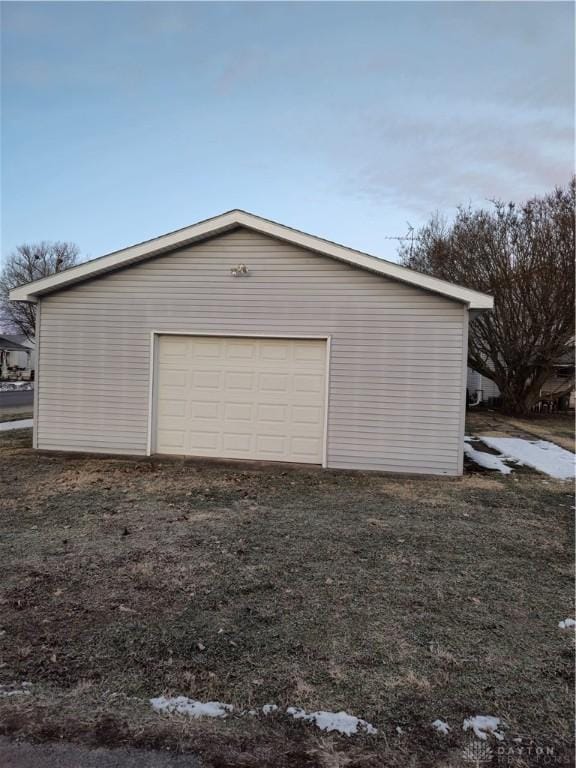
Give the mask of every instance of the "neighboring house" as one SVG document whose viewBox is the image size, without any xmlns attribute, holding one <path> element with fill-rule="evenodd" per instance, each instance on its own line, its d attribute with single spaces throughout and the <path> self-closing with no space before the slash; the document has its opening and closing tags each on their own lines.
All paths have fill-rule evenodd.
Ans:
<svg viewBox="0 0 576 768">
<path fill-rule="evenodd" d="M 574 408 L 575 402 L 574 371 L 574 353 L 566 356 L 555 368 L 554 375 L 549 378 L 541 389 L 541 400 L 548 403 L 556 401 L 556 406 Z M 480 404 L 494 405 L 500 397 L 500 391 L 496 383 L 473 369 L 467 368 L 467 385 L 469 402 L 475 405 Z"/>
<path fill-rule="evenodd" d="M 15 378 L 30 379 L 34 368 L 34 342 L 32 342 L 24 335 L 0 335 L 0 354 L 1 358 L 0 365 L 2 378 Z"/>
<path fill-rule="evenodd" d="M 549 401 L 561 398 L 561 404 L 571 408 L 575 408 L 575 359 L 574 348 L 570 353 L 564 356 L 555 368 L 554 375 L 548 379 L 542 389 L 543 398 Z"/>
<path fill-rule="evenodd" d="M 483 403 L 488 404 L 492 404 L 500 397 L 500 391 L 496 383 L 492 381 L 483 375 L 469 367 L 467 369 L 467 385 L 469 400 L 474 404 L 478 404 Z"/>
<path fill-rule="evenodd" d="M 490 310 L 493 298 L 243 212 L 235 210 L 12 290 L 10 299 L 38 302 L 38 353 L 34 445 L 40 449 L 143 455 L 160 454 L 309 463 L 335 468 L 457 475 L 462 472 L 468 320 L 469 310 Z"/>
</svg>

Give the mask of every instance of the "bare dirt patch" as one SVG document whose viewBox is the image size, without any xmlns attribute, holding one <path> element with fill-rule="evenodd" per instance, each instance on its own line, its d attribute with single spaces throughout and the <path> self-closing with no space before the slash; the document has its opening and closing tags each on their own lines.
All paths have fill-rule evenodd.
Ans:
<svg viewBox="0 0 576 768">
<path fill-rule="evenodd" d="M 31 694 L 0 698 L 0 727 L 5 735 L 48 740 L 61 739 L 110 746 L 158 747 L 197 753 L 211 766 L 462 766 L 463 718 L 477 714 L 494 714 L 507 722 L 507 745 L 513 737 L 552 748 L 570 764 L 573 662 L 571 635 L 557 629 L 558 621 L 572 615 L 572 496 L 570 486 L 529 472 L 505 478 L 475 472 L 461 479 L 388 477 L 367 473 L 328 472 L 312 469 L 33 453 L 28 430 L 0 434 L 0 558 L 2 565 L 0 636 L 0 685 L 32 683 Z M 151 712 L 147 698 L 163 694 L 187 695 L 200 700 L 221 700 L 243 710 L 269 703 L 350 712 L 376 725 L 379 735 L 348 738 L 318 733 L 311 725 L 278 716 L 192 721 Z M 454 728 L 447 737 L 435 733 L 430 724 L 441 717 Z"/>
</svg>

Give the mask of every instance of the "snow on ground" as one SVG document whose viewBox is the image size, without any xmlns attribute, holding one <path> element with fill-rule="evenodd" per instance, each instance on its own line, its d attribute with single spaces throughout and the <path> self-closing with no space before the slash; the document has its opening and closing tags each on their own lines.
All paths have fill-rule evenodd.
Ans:
<svg viewBox="0 0 576 768">
<path fill-rule="evenodd" d="M 347 736 L 361 733 L 376 734 L 378 729 L 365 720 L 344 712 L 316 711 L 310 712 L 298 707 L 288 707 L 285 713 L 295 719 L 313 723 L 319 730 L 330 732 L 334 731 Z M 235 711 L 233 705 L 215 701 L 202 702 L 183 696 L 171 698 L 161 696 L 149 700 L 153 709 L 159 713 L 182 714 L 195 718 L 207 717 L 224 718 Z M 463 731 L 472 729 L 477 738 L 485 740 L 489 734 L 502 741 L 504 734 L 498 729 L 504 726 L 499 717 L 478 715 L 464 720 Z M 254 716 L 261 712 L 266 715 L 280 710 L 276 704 L 266 704 L 260 710 L 254 709 L 239 712 L 236 714 Z M 451 729 L 446 721 L 437 718 L 431 725 L 439 733 L 447 736 Z M 31 692 L 24 689 L 27 684 L 22 683 L 22 689 L 14 690 L 0 686 L 0 696 L 9 696 Z M 399 726 L 395 729 L 399 735 L 404 732 Z"/>
<path fill-rule="evenodd" d="M 450 728 L 447 722 L 440 719 L 436 719 L 432 724 L 432 726 L 435 730 L 444 735 L 448 735 Z"/>
<path fill-rule="evenodd" d="M 533 441 L 519 438 L 507 438 L 479 437 L 485 444 L 516 460 L 556 479 L 573 479 L 575 475 L 575 457 L 573 453 L 550 442 L 542 440 Z"/>
<path fill-rule="evenodd" d="M 377 734 L 377 729 L 366 721 L 342 711 L 337 713 L 325 711 L 319 711 L 308 713 L 303 709 L 294 707 L 286 708 L 286 714 L 294 718 L 312 722 L 320 729 L 326 731 L 336 731 L 345 735 L 351 735 L 360 733 Z M 159 713 L 182 714 L 195 718 L 207 717 L 224 718 L 234 711 L 233 705 L 215 701 L 203 702 L 183 696 L 169 698 L 161 696 L 149 700 L 153 709 Z M 266 716 L 279 710 L 278 706 L 274 704 L 265 704 L 260 711 Z M 237 712 L 241 715 L 255 716 L 260 712 L 254 708 L 245 712 Z"/>
<path fill-rule="evenodd" d="M 183 696 L 173 698 L 159 697 L 150 699 L 150 703 L 155 710 L 159 712 L 184 714 L 194 718 L 209 717 L 223 718 L 233 711 L 233 706 L 216 701 L 202 702 Z"/>
<path fill-rule="evenodd" d="M 464 437 L 464 452 L 473 462 L 487 469 L 497 470 L 503 474 L 509 474 L 512 472 L 512 468 L 505 464 L 502 456 L 498 456 L 474 449 L 469 443 L 474 438 L 468 437 Z M 485 442 L 485 437 L 481 439 Z"/>
<path fill-rule="evenodd" d="M 270 714 L 278 710 L 278 706 L 275 704 L 267 704 L 262 707 L 262 713 L 266 715 Z"/>
<path fill-rule="evenodd" d="M 14 688 L 7 685 L 0 685 L 0 697 L 7 697 L 23 695 L 31 695 L 31 683 L 23 682 L 21 684 L 22 688 Z"/>
<path fill-rule="evenodd" d="M 576 626 L 576 622 L 574 619 L 568 618 L 559 622 L 558 627 L 561 629 L 568 629 Z"/>
<path fill-rule="evenodd" d="M 478 715 L 473 717 L 465 719 L 463 723 L 463 730 L 466 731 L 470 729 L 473 729 L 475 736 L 480 739 L 485 740 L 487 739 L 488 734 L 493 734 L 497 740 L 504 740 L 504 734 L 497 730 L 502 724 L 500 718 L 490 716 Z"/>
<path fill-rule="evenodd" d="M 32 390 L 34 386 L 33 383 L 25 381 L 16 381 L 14 382 L 0 382 L 0 392 L 7 391 L 15 391 Z"/>
<path fill-rule="evenodd" d="M 22 419 L 24 420 L 19 420 L 3 422 L 0 422 L 0 431 L 5 431 L 10 430 L 30 428 L 33 426 L 33 419 Z"/>
<path fill-rule="evenodd" d="M 337 713 L 325 711 L 319 711 L 308 713 L 303 709 L 295 707 L 288 707 L 286 713 L 297 719 L 301 719 L 309 722 L 313 722 L 320 730 L 327 731 L 336 731 L 344 735 L 352 735 L 361 732 L 365 732 L 369 734 L 377 734 L 377 729 L 366 721 L 349 714 L 343 711 Z"/>
</svg>

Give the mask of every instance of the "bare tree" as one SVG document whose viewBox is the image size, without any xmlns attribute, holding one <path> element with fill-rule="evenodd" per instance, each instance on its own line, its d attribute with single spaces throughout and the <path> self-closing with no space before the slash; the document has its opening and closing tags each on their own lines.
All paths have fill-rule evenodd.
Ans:
<svg viewBox="0 0 576 768">
<path fill-rule="evenodd" d="M 552 375 L 556 366 L 573 357 L 575 286 L 574 248 L 576 184 L 574 178 L 567 188 L 557 188 L 545 197 L 537 197 L 520 206 L 495 201 L 489 210 L 459 209 L 453 224 L 449 225 L 436 214 L 420 231 L 412 252 L 404 245 L 399 248 L 404 265 L 449 281 L 492 294 L 495 300 L 495 311 L 479 314 L 470 324 L 468 361 L 471 367 L 495 382 L 501 391 L 503 410 L 520 415 L 527 414 L 540 398 L 543 385 Z M 566 383 L 567 390 L 574 384 L 569 378 Z"/>
<path fill-rule="evenodd" d="M 7 258 L 0 274 L 0 317 L 3 325 L 10 330 L 14 329 L 32 339 L 35 333 L 36 304 L 24 302 L 9 302 L 8 296 L 11 289 L 23 284 L 60 272 L 79 263 L 79 248 L 72 242 L 42 242 L 34 244 L 24 244 L 19 246 Z"/>
</svg>

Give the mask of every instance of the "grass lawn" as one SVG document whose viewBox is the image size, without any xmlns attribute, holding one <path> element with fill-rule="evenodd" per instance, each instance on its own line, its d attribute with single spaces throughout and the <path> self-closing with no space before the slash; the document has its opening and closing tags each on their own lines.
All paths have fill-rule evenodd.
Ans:
<svg viewBox="0 0 576 768">
<path fill-rule="evenodd" d="M 5 422 L 15 421 L 33 418 L 33 412 L 29 407 L 26 406 L 19 408 L 4 409 L 0 408 L 0 423 Z"/>
<path fill-rule="evenodd" d="M 572 599 L 573 499 L 570 485 L 527 471 L 507 477 L 470 469 L 464 478 L 410 478 L 298 468 L 43 454 L 32 452 L 30 431 L 0 433 L 0 560 L 2 567 L 0 631 L 0 684 L 19 687 L 30 681 L 30 695 L 0 696 L 0 734 L 43 740 L 64 739 L 95 744 L 158 747 L 201 753 L 207 766 L 339 768 L 345 766 L 467 766 L 461 752 L 470 737 L 461 730 L 464 718 L 478 714 L 500 716 L 507 725 L 505 741 L 491 746 L 525 751 L 513 766 L 541 765 L 528 754 L 528 746 L 553 749 L 557 765 L 572 763 L 573 633 L 557 629 L 559 620 L 575 615 Z M 153 713 L 147 698 L 164 694 L 223 701 L 244 709 L 268 704 L 350 712 L 378 727 L 376 736 L 337 737 L 281 715 L 195 720 Z M 447 736 L 438 735 L 430 725 L 438 717 L 453 727 Z"/>
<path fill-rule="evenodd" d="M 512 417 L 503 414 L 496 410 L 487 408 L 468 410 L 466 420 L 467 434 L 519 437 L 535 440 L 539 439 L 553 442 L 568 450 L 575 452 L 575 421 L 574 412 L 560 412 L 549 414 L 534 414 L 529 418 Z"/>
</svg>

